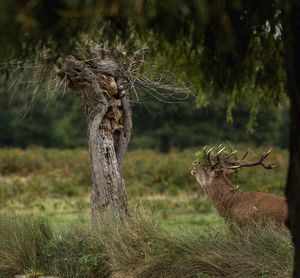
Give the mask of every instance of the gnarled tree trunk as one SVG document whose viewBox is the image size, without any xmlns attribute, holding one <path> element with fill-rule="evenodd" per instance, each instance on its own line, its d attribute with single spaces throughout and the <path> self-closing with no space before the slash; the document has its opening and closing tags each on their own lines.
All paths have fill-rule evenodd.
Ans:
<svg viewBox="0 0 300 278">
<path fill-rule="evenodd" d="M 94 217 L 99 213 L 106 209 L 111 208 L 122 214 L 128 214 L 128 206 L 125 185 L 120 173 L 123 161 L 131 135 L 132 121 L 130 97 L 121 73 L 122 71 L 116 58 L 109 56 L 110 52 L 105 48 L 88 45 L 85 54 L 85 59 L 81 59 L 70 56 L 65 60 L 59 74 L 67 78 L 69 85 L 76 93 L 80 98 L 85 108 L 88 131 L 88 141 L 91 167 L 92 187 L 92 195 L 91 199 L 92 215 Z"/>
</svg>

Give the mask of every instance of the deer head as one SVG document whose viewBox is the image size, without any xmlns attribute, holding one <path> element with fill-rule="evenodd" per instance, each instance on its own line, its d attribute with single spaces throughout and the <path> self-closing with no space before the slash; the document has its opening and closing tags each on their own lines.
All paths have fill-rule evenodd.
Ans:
<svg viewBox="0 0 300 278">
<path fill-rule="evenodd" d="M 228 153 L 225 154 L 224 151 L 226 147 L 221 148 L 221 145 L 217 147 L 217 153 L 213 155 L 214 146 L 207 151 L 207 147 L 203 147 L 203 159 L 194 161 L 193 166 L 191 173 L 197 180 L 203 189 L 207 191 L 208 186 L 217 178 L 227 179 L 238 169 L 246 167 L 261 166 L 267 169 L 272 169 L 277 166 L 271 164 L 267 165 L 263 162 L 271 152 L 271 149 L 263 153 L 258 160 L 253 162 L 244 161 L 248 154 L 248 149 L 244 154 L 241 159 L 234 159 L 237 151 L 233 149 Z"/>
</svg>

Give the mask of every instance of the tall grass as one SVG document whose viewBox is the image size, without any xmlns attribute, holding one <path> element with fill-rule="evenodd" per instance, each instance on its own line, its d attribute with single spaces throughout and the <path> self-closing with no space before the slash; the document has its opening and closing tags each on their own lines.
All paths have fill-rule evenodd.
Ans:
<svg viewBox="0 0 300 278">
<path fill-rule="evenodd" d="M 33 269 L 37 270 L 41 268 L 41 259 L 45 245 L 52 237 L 51 229 L 46 220 L 42 218 L 33 216 L 21 216 L 9 214 L 5 215 L 1 213 L 0 218 L 0 277 L 11 277 L 17 273 L 21 273 L 27 270 Z"/>
<path fill-rule="evenodd" d="M 92 278 L 98 277 L 212 277 L 287 277 L 291 275 L 293 249 L 287 229 L 275 226 L 271 223 L 254 225 L 240 229 L 228 230 L 223 222 L 216 216 L 214 208 L 209 201 L 190 193 L 202 191 L 189 173 L 195 150 L 174 151 L 166 155 L 147 150 L 132 151 L 127 154 L 123 172 L 132 207 L 138 201 L 141 207 L 157 208 L 159 217 L 143 212 L 133 213 L 131 218 L 121 219 L 109 213 L 99 218 L 98 225 L 92 229 L 86 220 L 82 224 L 78 223 L 70 224 L 79 212 L 84 214 L 89 208 L 88 196 L 90 191 L 89 164 L 87 150 L 62 150 L 34 148 L 25 150 L 15 149 L 0 150 L 0 208 L 5 208 L 0 215 L 0 277 L 11 277 L 15 274 L 23 273 L 52 275 L 62 277 Z M 235 185 L 240 185 L 241 190 L 252 190 L 282 194 L 285 180 L 287 163 L 286 152 L 281 150 L 275 150 L 271 160 L 281 166 L 266 176 L 264 169 L 247 169 L 238 173 L 234 180 Z M 8 214 L 8 210 L 20 211 L 24 209 L 46 213 L 49 217 Z M 47 219 L 54 222 L 54 215 L 56 223 L 58 218 L 64 223 L 68 220 L 69 224 L 65 228 L 49 225 Z M 66 212 L 72 214 L 67 220 Z M 256 153 L 261 153 L 262 149 L 256 149 Z M 180 228 L 179 223 L 185 224 Z"/>
<path fill-rule="evenodd" d="M 133 213 L 132 218 L 120 219 L 112 213 L 108 213 L 99 218 L 97 224 L 93 229 L 89 226 L 76 224 L 61 234 L 53 234 L 47 222 L 44 218 L 11 215 L 7 216 L 1 214 L 0 236 L 0 277 L 10 277 L 14 274 L 35 272 L 63 277 L 141 277 L 145 278 L 156 277 L 287 277 L 291 275 L 293 251 L 288 231 L 284 228 L 275 226 L 271 223 L 259 224 L 222 231 L 200 229 L 188 232 L 182 230 L 176 233 L 169 233 L 161 227 L 158 220 L 153 215 L 143 212 Z"/>
<path fill-rule="evenodd" d="M 180 233 L 172 234 L 165 231 L 153 219 L 143 216 L 132 218 L 124 225 L 105 225 L 105 232 L 101 231 L 99 235 L 103 242 L 108 255 L 111 268 L 120 273 L 125 277 L 143 277 L 147 278 L 162 277 L 259 277 L 287 277 L 291 274 L 292 260 L 292 250 L 289 233 L 285 228 L 276 226 L 272 223 L 257 224 L 241 228 L 235 228 L 219 232 L 213 229 L 207 230 L 200 229 L 192 232 L 181 231 Z"/>
<path fill-rule="evenodd" d="M 92 278 L 96 277 L 103 278 L 109 277 L 111 273 L 107 261 L 108 259 L 105 253 L 102 242 L 98 240 L 95 240 L 94 232 L 88 227 L 79 225 L 73 225 L 72 227 L 60 234 L 55 236 L 52 240 L 45 243 L 44 254 L 43 269 L 45 273 L 55 275 L 60 277 L 73 278 L 79 277 L 86 278 Z"/>
<path fill-rule="evenodd" d="M 107 266 L 102 242 L 94 242 L 93 231 L 88 227 L 74 226 L 67 231 L 61 234 L 54 234 L 46 219 L 42 217 L 34 216 L 15 215 L 11 214 L 7 215 L 2 214 L 0 217 L 0 277 L 6 278 L 11 277 L 16 274 L 37 274 L 41 275 L 45 274 L 71 278 L 78 277 L 82 277 L 90 278 L 97 277 L 101 278 L 108 277 L 110 272 Z"/>
</svg>

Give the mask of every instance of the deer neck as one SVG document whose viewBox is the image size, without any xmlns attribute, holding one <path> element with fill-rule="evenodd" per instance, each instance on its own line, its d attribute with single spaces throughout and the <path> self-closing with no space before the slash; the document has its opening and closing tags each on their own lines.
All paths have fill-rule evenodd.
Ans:
<svg viewBox="0 0 300 278">
<path fill-rule="evenodd" d="M 220 215 L 226 217 L 228 214 L 233 202 L 236 197 L 238 192 L 234 192 L 232 189 L 232 184 L 230 180 L 225 175 L 217 178 L 212 181 L 211 182 L 207 188 L 206 191 L 207 194 L 214 204 L 218 211 Z"/>
</svg>

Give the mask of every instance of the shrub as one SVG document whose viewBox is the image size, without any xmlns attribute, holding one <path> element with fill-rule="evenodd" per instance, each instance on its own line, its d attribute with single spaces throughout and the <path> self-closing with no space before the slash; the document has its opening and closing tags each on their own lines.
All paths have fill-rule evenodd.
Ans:
<svg viewBox="0 0 300 278">
<path fill-rule="evenodd" d="M 90 192 L 90 171 L 87 151 L 79 149 L 71 150 L 61 150 L 37 148 L 25 149 L 27 150 L 13 149 L 1 149 L 0 154 L 0 174 L 2 174 L 0 181 L 0 199 L 4 200 L 13 195 L 17 197 L 25 192 L 32 198 L 36 195 L 43 198 L 45 194 L 50 197 L 62 197 L 79 196 Z M 126 156 L 123 170 L 123 174 L 129 196 L 142 196 L 152 194 L 163 194 L 176 195 L 182 192 L 189 193 L 195 191 L 201 192 L 197 183 L 194 178 L 189 174 L 196 149 L 191 149 L 180 152 L 175 150 L 168 154 L 161 154 L 157 152 L 149 150 L 141 150 L 129 151 Z M 245 169 L 241 170 L 235 178 L 234 183 L 240 185 L 241 190 L 254 190 L 282 194 L 286 178 L 287 158 L 286 152 L 275 149 L 271 158 L 272 162 L 278 163 L 279 167 L 266 176 L 264 169 L 257 168 Z M 261 153 L 263 149 L 254 149 L 255 153 Z M 255 158 L 254 152 L 249 155 Z"/>
</svg>

